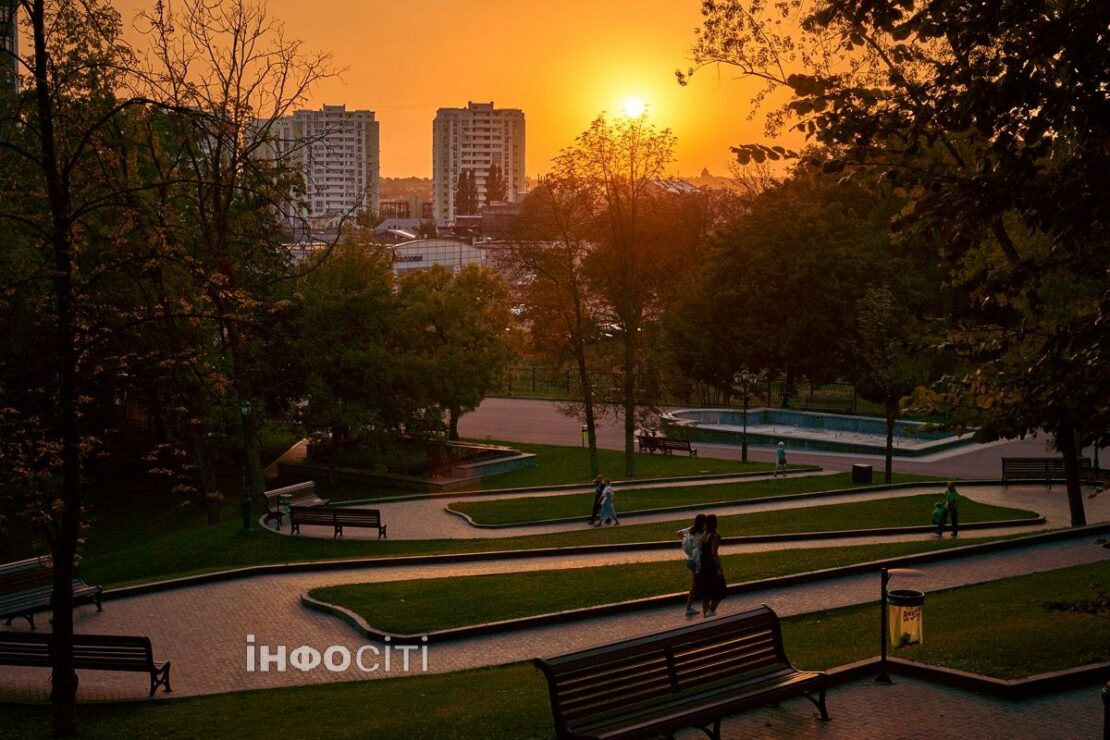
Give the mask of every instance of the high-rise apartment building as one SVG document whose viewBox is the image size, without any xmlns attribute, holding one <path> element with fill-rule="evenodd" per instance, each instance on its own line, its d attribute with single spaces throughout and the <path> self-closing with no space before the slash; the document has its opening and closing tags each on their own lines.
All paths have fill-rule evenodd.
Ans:
<svg viewBox="0 0 1110 740">
<path fill-rule="evenodd" d="M 19 31 L 17 6 L 14 0 L 0 0 L 0 84 L 6 85 L 18 91 L 18 73 L 19 69 L 18 58 L 19 51 L 18 44 Z"/>
<path fill-rule="evenodd" d="M 379 154 L 379 124 L 373 111 L 363 110 L 347 111 L 345 105 L 324 105 L 320 111 L 303 110 L 275 121 L 271 133 L 279 153 L 302 168 L 305 179 L 304 202 L 291 210 L 290 217 L 296 221 L 306 221 L 315 224 L 362 211 L 377 213 L 379 204 L 380 159 Z"/>
<path fill-rule="evenodd" d="M 434 214 L 437 221 L 455 219 L 455 189 L 460 173 L 466 171 L 474 174 L 479 208 L 487 203 L 486 182 L 491 166 L 499 165 L 505 181 L 505 201 L 518 202 L 525 193 L 525 123 L 523 111 L 516 109 L 496 109 L 493 102 L 481 103 L 468 102 L 467 108 L 439 108 L 433 124 L 433 192 Z"/>
</svg>

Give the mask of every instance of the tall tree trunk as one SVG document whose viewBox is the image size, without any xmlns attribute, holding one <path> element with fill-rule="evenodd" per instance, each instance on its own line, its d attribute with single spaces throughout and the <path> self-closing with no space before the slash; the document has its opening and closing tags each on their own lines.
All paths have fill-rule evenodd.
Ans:
<svg viewBox="0 0 1110 740">
<path fill-rule="evenodd" d="M 623 393 L 625 472 L 626 476 L 632 477 L 636 476 L 636 465 L 634 444 L 636 415 L 635 380 L 635 370 L 636 350 L 635 327 L 625 325 L 624 335 L 624 348 L 622 389 Z"/>
<path fill-rule="evenodd" d="M 884 483 L 892 483 L 892 477 L 893 441 L 896 418 L 899 410 L 898 400 L 888 397 L 886 401 L 886 433 L 885 462 Z"/>
<path fill-rule="evenodd" d="M 1076 443 L 1075 432 L 1070 419 L 1065 419 L 1059 426 L 1056 437 L 1056 447 L 1061 452 L 1064 462 L 1066 485 L 1072 527 L 1085 526 L 1087 522 L 1085 514 L 1082 492 L 1079 477 L 1078 451 Z"/>
<path fill-rule="evenodd" d="M 593 397 L 592 381 L 588 371 L 584 349 L 577 353 L 577 363 L 580 385 L 582 389 L 584 412 L 587 430 L 587 440 L 589 449 L 590 473 L 591 478 L 595 477 L 600 473 L 598 455 L 596 431 L 596 421 Z"/>
<path fill-rule="evenodd" d="M 200 424 L 189 424 L 190 434 L 193 438 L 194 454 L 199 472 L 201 490 L 207 515 L 207 523 L 211 525 L 218 524 L 220 520 L 220 496 L 218 480 L 214 466 L 210 457 L 203 428 Z"/>
<path fill-rule="evenodd" d="M 60 172 L 53 117 L 53 98 L 48 75 L 49 62 L 45 34 L 45 0 L 33 0 L 28 7 L 34 48 L 35 93 L 38 117 L 37 133 L 41 150 L 44 181 L 51 217 L 50 247 L 53 253 L 54 271 L 52 278 L 57 326 L 56 347 L 58 358 L 59 399 L 57 413 L 61 442 L 62 476 L 60 511 L 55 512 L 48 538 L 53 559 L 51 664 L 52 673 L 53 729 L 55 737 L 75 734 L 76 695 L 77 683 L 73 659 L 73 614 L 72 579 L 80 529 L 81 504 L 79 406 L 77 354 L 75 346 L 75 325 L 70 195 Z"/>
<path fill-rule="evenodd" d="M 450 407 L 448 410 L 448 422 L 449 426 L 448 433 L 448 437 L 449 441 L 458 441 L 459 437 L 458 426 L 460 415 L 459 409 L 455 407 Z"/>
</svg>

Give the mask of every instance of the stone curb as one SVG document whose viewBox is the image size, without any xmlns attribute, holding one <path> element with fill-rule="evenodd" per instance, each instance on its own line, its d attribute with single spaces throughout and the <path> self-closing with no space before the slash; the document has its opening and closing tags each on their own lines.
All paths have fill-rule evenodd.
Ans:
<svg viewBox="0 0 1110 740">
<path fill-rule="evenodd" d="M 621 512 L 620 516 L 632 516 L 697 510 L 712 507 L 746 506 L 783 501 L 787 502 L 806 499 L 841 496 L 872 492 L 880 492 L 899 489 L 935 488 L 943 482 L 941 480 L 915 482 L 883 484 L 861 487 L 807 492 L 732 501 L 711 502 L 633 511 Z M 586 516 L 512 523 L 490 524 L 477 523 L 468 515 L 445 506 L 444 511 L 464 519 L 473 527 L 483 529 L 515 528 L 579 522 L 587 522 L 590 517 Z M 1003 485 L 1001 481 L 988 480 L 956 481 L 957 486 L 967 487 Z"/>
<path fill-rule="evenodd" d="M 875 572 L 884 567 L 903 567 L 965 557 L 1088 536 L 1110 531 L 1110 522 L 1081 528 L 1061 530 L 1012 539 L 916 554 L 767 578 L 730 585 L 726 592 L 731 595 L 754 592 Z M 685 602 L 687 591 L 645 598 L 485 623 L 418 634 L 393 633 L 375 628 L 357 616 L 356 630 L 365 637 L 384 641 L 387 637 L 395 644 L 422 644 L 425 636 L 430 644 L 465 638 L 576 621 L 582 619 L 626 613 Z"/>
<path fill-rule="evenodd" d="M 463 498 L 518 494 L 540 493 L 549 491 L 555 494 L 574 491 L 589 492 L 591 483 L 559 484 L 470 491 L 457 490 L 440 492 L 407 494 L 402 496 L 344 500 L 335 504 L 343 506 L 391 503 L 443 498 Z M 740 472 L 622 480 L 612 482 L 614 489 L 634 489 L 646 484 L 675 483 L 698 481 L 712 482 L 740 478 L 751 478 L 768 475 L 774 471 L 762 471 Z M 820 465 L 798 465 L 788 469 L 785 474 L 815 473 L 824 470 Z"/>
<path fill-rule="evenodd" d="M 1007 700 L 1016 701 L 1032 697 L 1090 685 L 1110 678 L 1110 662 L 1097 663 L 1009 680 L 888 656 L 887 664 L 888 672 L 968 691 L 981 693 Z M 878 673 L 880 662 L 879 657 L 874 657 L 827 670 L 831 686 L 841 685 L 865 679 Z"/>
<path fill-rule="evenodd" d="M 249 566 L 103 590 L 101 598 L 105 601 L 218 582 L 271 575 L 423 565 L 577 555 L 675 549 L 679 543 L 673 540 L 586 545 L 518 550 L 499 550 L 479 552 L 313 561 Z M 722 544 L 753 544 L 763 542 L 779 542 L 922 533 L 933 531 L 933 526 L 907 527 L 864 530 L 846 530 L 835 532 L 791 533 L 722 538 Z M 969 523 L 960 527 L 966 530 L 1000 528 L 1014 526 L 1032 526 L 1045 523 L 1044 517 L 1030 519 Z"/>
</svg>

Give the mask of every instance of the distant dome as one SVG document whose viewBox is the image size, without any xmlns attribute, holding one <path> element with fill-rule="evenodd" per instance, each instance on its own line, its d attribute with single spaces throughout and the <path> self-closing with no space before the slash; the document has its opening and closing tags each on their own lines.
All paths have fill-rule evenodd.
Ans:
<svg viewBox="0 0 1110 740">
<path fill-rule="evenodd" d="M 711 177 L 711 175 L 707 167 L 703 167 L 703 169 L 701 172 L 700 177 Z"/>
</svg>

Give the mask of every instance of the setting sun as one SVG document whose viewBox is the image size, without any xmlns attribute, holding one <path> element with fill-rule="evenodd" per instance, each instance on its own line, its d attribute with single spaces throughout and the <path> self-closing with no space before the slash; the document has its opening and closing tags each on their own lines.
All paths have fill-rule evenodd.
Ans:
<svg viewBox="0 0 1110 740">
<path fill-rule="evenodd" d="M 630 118 L 638 118 L 643 115 L 646 109 L 646 104 L 641 98 L 630 97 L 625 100 L 622 107 L 623 113 Z"/>
</svg>

